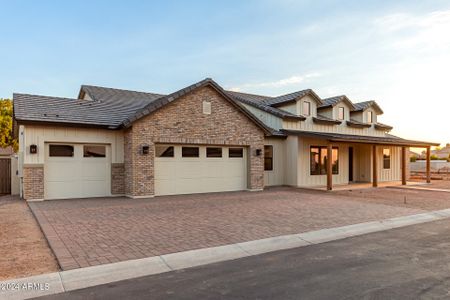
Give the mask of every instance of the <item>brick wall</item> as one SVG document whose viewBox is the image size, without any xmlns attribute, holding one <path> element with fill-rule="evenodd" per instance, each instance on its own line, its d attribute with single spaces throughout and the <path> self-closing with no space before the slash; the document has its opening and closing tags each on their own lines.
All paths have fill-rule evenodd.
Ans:
<svg viewBox="0 0 450 300">
<path fill-rule="evenodd" d="M 23 170 L 23 196 L 25 200 L 44 199 L 44 170 L 43 165 L 29 165 L 31 166 L 24 165 Z"/>
<path fill-rule="evenodd" d="M 116 195 L 121 195 L 125 194 L 125 179 L 124 181 L 125 176 L 124 171 L 125 173 L 125 165 L 122 163 L 112 163 L 111 168 L 111 194 Z"/>
<path fill-rule="evenodd" d="M 233 145 L 248 146 L 250 150 L 249 163 L 249 172 L 248 189 L 262 189 L 264 184 L 263 156 L 255 156 L 256 149 L 263 149 L 264 139 L 264 132 L 246 116 L 238 110 L 211 87 L 205 86 L 189 93 L 151 114 L 133 123 L 132 127 L 125 132 L 125 191 L 127 195 L 136 196 L 148 196 L 154 194 L 154 143 L 174 143 L 220 145 Z M 203 100 L 211 103 L 212 114 L 203 114 Z M 147 156 L 140 153 L 143 144 L 150 145 L 150 152 Z"/>
</svg>

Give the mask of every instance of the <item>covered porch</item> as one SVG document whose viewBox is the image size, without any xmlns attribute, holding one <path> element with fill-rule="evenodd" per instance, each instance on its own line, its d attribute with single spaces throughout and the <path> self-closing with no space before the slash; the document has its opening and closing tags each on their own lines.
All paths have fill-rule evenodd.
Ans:
<svg viewBox="0 0 450 300">
<path fill-rule="evenodd" d="M 326 177 L 326 187 L 321 187 L 327 190 L 340 189 L 344 188 L 342 182 L 335 184 L 333 178 L 336 166 L 333 166 L 333 159 L 328 159 L 328 157 L 333 157 L 333 149 L 339 148 L 347 150 L 346 157 L 345 166 L 348 178 L 347 184 L 348 188 L 356 188 L 360 185 L 366 187 L 370 186 L 375 187 L 396 184 L 407 185 L 407 178 L 409 159 L 408 151 L 409 147 L 420 148 L 426 148 L 426 182 L 431 183 L 431 173 L 430 166 L 431 146 L 437 146 L 440 144 L 427 142 L 410 140 L 403 139 L 392 135 L 384 136 L 366 136 L 294 130 L 282 130 L 288 135 L 308 139 L 321 140 L 326 146 L 326 151 L 323 149 L 326 154 L 323 160 Z M 391 163 L 391 157 L 395 157 L 395 163 Z M 389 172 L 385 172 L 386 165 L 388 165 Z"/>
</svg>

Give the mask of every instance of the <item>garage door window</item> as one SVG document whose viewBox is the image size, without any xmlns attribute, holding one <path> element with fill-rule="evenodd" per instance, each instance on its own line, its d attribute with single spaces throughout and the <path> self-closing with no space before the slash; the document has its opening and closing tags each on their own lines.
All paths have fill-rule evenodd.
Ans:
<svg viewBox="0 0 450 300">
<path fill-rule="evenodd" d="M 106 147 L 104 146 L 85 145 L 84 145 L 83 148 L 83 157 L 97 157 L 102 158 L 106 157 Z"/>
<path fill-rule="evenodd" d="M 212 158 L 221 158 L 222 156 L 222 148 L 209 148 L 209 146 L 206 150 L 207 157 Z"/>
<path fill-rule="evenodd" d="M 174 157 L 174 147 L 172 146 L 170 146 L 156 145 L 156 157 Z"/>
<path fill-rule="evenodd" d="M 73 157 L 74 155 L 74 147 L 71 145 L 49 145 L 49 156 L 52 157 Z"/>
<path fill-rule="evenodd" d="M 182 157 L 199 157 L 199 148 L 197 147 L 182 147 Z"/>
<path fill-rule="evenodd" d="M 243 148 L 229 148 L 229 157 L 232 158 L 242 158 L 243 156 Z"/>
</svg>

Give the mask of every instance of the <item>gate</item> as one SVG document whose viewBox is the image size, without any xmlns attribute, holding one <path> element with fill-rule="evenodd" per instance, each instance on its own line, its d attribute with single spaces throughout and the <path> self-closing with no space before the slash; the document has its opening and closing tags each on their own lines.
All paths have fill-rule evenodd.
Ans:
<svg viewBox="0 0 450 300">
<path fill-rule="evenodd" d="M 10 194 L 11 192 L 11 158 L 7 157 L 9 158 L 0 158 L 0 194 Z"/>
</svg>

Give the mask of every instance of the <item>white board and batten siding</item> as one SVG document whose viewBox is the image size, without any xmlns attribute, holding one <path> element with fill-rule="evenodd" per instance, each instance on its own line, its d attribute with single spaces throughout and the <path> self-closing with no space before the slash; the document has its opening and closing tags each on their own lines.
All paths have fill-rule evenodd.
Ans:
<svg viewBox="0 0 450 300">
<path fill-rule="evenodd" d="M 124 155 L 124 139 L 122 131 L 117 131 L 100 129 L 65 127 L 41 126 L 28 126 L 21 125 L 19 130 L 20 138 L 23 138 L 23 142 L 18 145 L 20 145 L 19 152 L 23 152 L 23 164 L 44 164 L 45 157 L 44 146 L 47 143 L 57 143 L 62 144 L 66 143 L 73 144 L 103 144 L 110 145 L 111 149 L 111 163 L 123 163 Z M 29 154 L 29 146 L 33 144 L 37 146 L 37 154 Z"/>
<path fill-rule="evenodd" d="M 269 145 L 273 147 L 273 169 L 268 171 L 264 171 L 264 182 L 265 186 L 279 186 L 285 184 L 286 156 L 286 144 L 285 139 L 275 138 L 266 138 L 263 145 Z"/>
<path fill-rule="evenodd" d="M 20 141 L 19 158 L 19 170 L 21 175 L 23 166 L 32 165 L 42 165 L 44 169 L 44 199 L 54 199 L 111 196 L 111 163 L 123 163 L 124 153 L 124 144 L 123 133 L 119 131 L 96 129 L 65 127 L 41 126 L 23 126 L 19 128 Z M 73 147 L 73 156 L 50 156 L 49 151 L 51 145 L 67 145 Z M 95 145 L 104 147 L 106 157 L 84 157 L 84 147 Z M 30 153 L 30 145 L 37 145 L 37 153 Z"/>
</svg>

